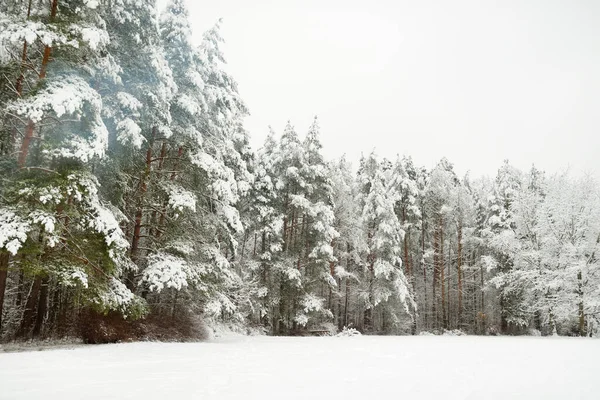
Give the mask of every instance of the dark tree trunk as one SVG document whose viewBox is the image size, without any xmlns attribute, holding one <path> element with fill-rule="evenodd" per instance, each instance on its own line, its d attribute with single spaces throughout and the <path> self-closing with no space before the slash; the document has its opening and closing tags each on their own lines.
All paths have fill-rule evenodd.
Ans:
<svg viewBox="0 0 600 400">
<path fill-rule="evenodd" d="M 447 319 L 447 315 L 445 293 L 446 289 L 445 280 L 445 270 L 444 249 L 444 245 L 443 220 L 440 216 L 440 275 L 441 293 L 441 297 L 442 305 L 441 303 L 442 313 L 442 320 L 443 328 L 448 329 Z"/>
<path fill-rule="evenodd" d="M 578 320 L 579 336 L 586 336 L 585 325 L 584 300 L 583 302 L 583 288 L 582 273 L 580 270 L 577 275 L 578 283 L 578 295 L 580 299 L 578 306 Z"/>
<path fill-rule="evenodd" d="M 52 293 L 52 297 L 51 306 L 49 311 L 48 322 L 52 331 L 55 331 L 57 326 L 59 313 L 60 309 L 60 286 L 54 284 L 54 289 Z"/>
<path fill-rule="evenodd" d="M 143 213 L 145 196 L 148 189 L 148 181 L 151 173 L 152 165 L 152 160 L 154 139 L 156 135 L 156 127 L 153 127 L 151 136 L 146 153 L 145 169 L 140 184 L 140 192 L 135 218 L 133 236 L 131 244 L 130 255 L 131 260 L 135 263 L 137 263 L 139 256 L 139 244 L 141 237 L 141 231 L 143 220 Z M 135 287 L 135 275 L 133 271 L 128 275 L 127 286 L 132 291 Z"/>
<path fill-rule="evenodd" d="M 422 212 L 421 219 L 421 265 L 423 273 L 423 279 L 424 305 L 423 310 L 425 310 L 425 313 L 423 317 L 424 325 L 426 331 L 429 327 L 427 316 L 428 303 L 427 288 L 427 275 L 425 259 L 425 229 L 424 218 L 425 220 L 424 212 Z M 423 205 L 421 208 L 423 209 Z"/>
<path fill-rule="evenodd" d="M 31 140 L 33 136 L 35 128 L 35 124 L 33 121 L 29 120 L 26 127 L 24 137 L 20 149 L 17 162 L 19 167 L 22 168 L 25 166 L 30 147 Z M 39 76 L 39 80 L 45 79 L 52 49 L 50 46 L 45 46 Z M 58 0 L 52 0 L 50 14 L 50 23 L 55 20 L 58 8 Z M 25 47 L 24 54 L 26 55 L 27 50 Z M 22 82 L 18 84 L 22 87 Z"/>
<path fill-rule="evenodd" d="M 33 331 L 33 337 L 39 337 L 42 331 L 43 325 L 47 310 L 48 294 L 48 288 L 49 280 L 47 276 L 42 279 L 41 285 L 38 303 L 37 311 L 37 315 Z"/>
<path fill-rule="evenodd" d="M 20 268 L 19 271 L 18 279 L 18 283 L 16 301 L 16 306 L 19 307 L 21 306 L 23 302 L 24 282 L 25 281 L 24 272 L 22 268 Z"/>
<path fill-rule="evenodd" d="M 459 220 L 457 238 L 458 243 L 457 264 L 458 293 L 458 318 L 457 323 L 459 328 L 461 328 L 462 324 L 463 293 L 462 274 L 462 222 Z"/>
<path fill-rule="evenodd" d="M 437 308 L 438 299 L 437 294 L 437 289 L 439 273 L 439 234 L 437 224 L 434 228 L 433 236 L 433 260 L 434 268 L 433 272 L 432 295 L 432 316 L 435 328 L 439 328 L 439 322 Z"/>
<path fill-rule="evenodd" d="M 0 333 L 1 331 L 2 325 L 3 307 L 6 288 L 6 284 L 8 272 L 9 257 L 9 253 L 2 251 L 0 254 Z"/>
<path fill-rule="evenodd" d="M 29 292 L 22 318 L 21 323 L 16 335 L 18 337 L 28 337 L 35 322 L 36 316 L 36 311 L 42 280 L 42 276 L 36 276 Z"/>
</svg>

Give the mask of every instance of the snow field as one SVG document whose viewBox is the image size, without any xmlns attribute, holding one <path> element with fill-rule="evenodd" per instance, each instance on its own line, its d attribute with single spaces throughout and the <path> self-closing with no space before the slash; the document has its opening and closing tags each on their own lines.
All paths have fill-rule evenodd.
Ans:
<svg viewBox="0 0 600 400">
<path fill-rule="evenodd" d="M 0 354 L 0 399 L 200 399 L 204 400 L 253 399 L 368 399 L 439 399 L 450 400 L 483 399 L 559 399 L 564 400 L 577 399 L 594 400 L 600 398 L 600 381 L 599 377 L 600 343 L 594 339 L 513 337 L 374 337 L 362 336 L 317 338 L 252 337 L 229 338 L 205 343 L 138 343 L 81 347 L 65 350 Z"/>
</svg>

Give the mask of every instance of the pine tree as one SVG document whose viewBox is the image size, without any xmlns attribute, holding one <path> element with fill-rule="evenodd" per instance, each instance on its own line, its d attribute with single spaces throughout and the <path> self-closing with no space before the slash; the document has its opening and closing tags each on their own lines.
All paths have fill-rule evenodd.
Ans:
<svg viewBox="0 0 600 400">
<path fill-rule="evenodd" d="M 362 223 L 367 245 L 365 280 L 365 291 L 363 295 L 364 307 L 364 325 L 366 330 L 387 331 L 398 331 L 401 327 L 401 317 L 403 310 L 411 319 L 416 306 L 410 286 L 401 268 L 401 245 L 405 233 L 394 211 L 395 192 L 390 189 L 382 166 L 372 153 L 362 164 L 359 173 L 359 181 L 361 186 L 360 203 L 362 207 Z"/>
</svg>

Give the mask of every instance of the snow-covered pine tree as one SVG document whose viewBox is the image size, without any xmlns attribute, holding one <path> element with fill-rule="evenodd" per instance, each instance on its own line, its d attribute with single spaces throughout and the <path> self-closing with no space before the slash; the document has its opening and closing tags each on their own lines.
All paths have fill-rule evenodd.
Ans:
<svg viewBox="0 0 600 400">
<path fill-rule="evenodd" d="M 295 317 L 297 322 L 304 326 L 309 322 L 314 326 L 332 319 L 332 292 L 337 286 L 334 276 L 336 259 L 333 254 L 333 243 L 339 235 L 334 226 L 335 219 L 332 200 L 333 194 L 328 166 L 325 162 L 321 153 L 320 130 L 316 116 L 302 144 L 304 152 L 304 163 L 301 167 L 299 173 L 303 177 L 304 185 L 301 191 L 303 199 L 292 200 L 296 207 L 295 216 L 297 227 L 296 240 L 301 246 L 295 245 L 300 249 L 304 248 L 304 258 L 298 253 L 298 261 L 302 271 L 303 286 L 305 293 L 300 299 L 300 307 Z M 328 293 L 327 299 L 323 294 Z"/>
<path fill-rule="evenodd" d="M 338 311 L 334 313 L 338 329 L 353 326 L 359 326 L 361 317 L 360 312 L 359 293 L 362 261 L 360 256 L 367 253 L 366 240 L 363 234 L 361 220 L 361 210 L 359 204 L 355 201 L 357 194 L 356 178 L 348 161 L 343 156 L 341 159 L 331 164 L 329 168 L 332 182 L 335 223 L 335 228 L 339 233 L 339 238 L 334 241 L 333 249 L 336 260 L 334 267 L 334 275 L 337 280 L 337 291 L 331 300 L 334 304 L 337 300 L 337 305 L 330 308 Z"/>
<path fill-rule="evenodd" d="M 105 156 L 108 139 L 108 131 L 102 118 L 103 105 L 101 95 L 97 89 L 100 77 L 111 72 L 106 50 L 109 38 L 99 3 L 89 1 L 66 3 L 51 0 L 50 4 L 26 2 L 26 7 L 14 7 L 15 15 L 3 15 L 1 45 L 21 57 L 14 85 L 15 98 L 4 105 L 4 123 L 9 124 L 13 139 L 22 139 L 7 143 L 17 162 L 5 164 L 12 180 L 2 188 L 1 224 L 12 228 L 2 236 L 0 247 L 18 256 L 18 296 L 22 296 L 26 284 L 32 282 L 25 302 L 17 301 L 22 311 L 17 334 L 23 336 L 40 334 L 46 321 L 55 325 L 61 296 L 76 297 L 84 304 L 103 310 L 117 310 L 131 316 L 139 316 L 143 311 L 143 304 L 118 281 L 119 273 L 129 265 L 124 253 L 128 246 L 118 225 L 123 215 L 104 201 L 98 193 L 99 184 L 92 171 L 97 160 Z"/>
<path fill-rule="evenodd" d="M 487 228 L 484 234 L 487 238 L 487 244 L 492 249 L 493 265 L 496 269 L 499 278 L 494 280 L 496 286 L 499 291 L 500 321 L 500 331 L 507 334 L 511 328 L 516 329 L 526 324 L 526 316 L 520 312 L 521 297 L 522 293 L 516 292 L 511 292 L 502 277 L 510 273 L 514 265 L 514 256 L 519 243 L 515 235 L 515 226 L 512 207 L 514 200 L 520 191 L 522 186 L 521 172 L 515 168 L 506 160 L 499 170 L 494 183 L 493 193 L 489 198 Z"/>
<path fill-rule="evenodd" d="M 408 326 L 412 325 L 412 319 L 416 310 L 416 304 L 409 284 L 401 268 L 402 264 L 401 253 L 403 237 L 405 233 L 394 211 L 394 206 L 396 194 L 390 187 L 384 171 L 385 163 L 380 163 L 372 152 L 361 164 L 358 177 L 360 188 L 359 200 L 362 207 L 362 219 L 363 229 L 367 245 L 363 283 L 364 322 L 364 329 L 379 332 L 399 332 L 404 328 L 402 322 L 410 321 Z M 403 321 L 402 314 L 406 316 Z"/>
</svg>

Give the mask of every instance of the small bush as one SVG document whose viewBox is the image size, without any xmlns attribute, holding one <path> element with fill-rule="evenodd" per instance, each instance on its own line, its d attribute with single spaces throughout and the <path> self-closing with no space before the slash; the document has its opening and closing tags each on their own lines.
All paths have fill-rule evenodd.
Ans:
<svg viewBox="0 0 600 400">
<path fill-rule="evenodd" d="M 335 336 L 340 337 L 344 337 L 361 336 L 361 333 L 356 329 L 352 328 L 344 327 L 342 331 Z"/>
</svg>

